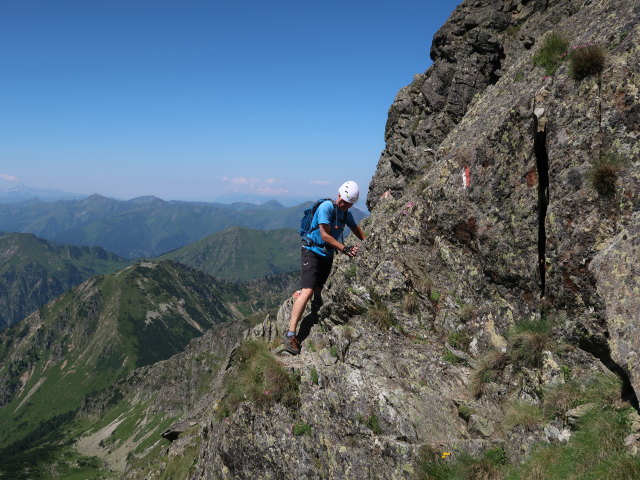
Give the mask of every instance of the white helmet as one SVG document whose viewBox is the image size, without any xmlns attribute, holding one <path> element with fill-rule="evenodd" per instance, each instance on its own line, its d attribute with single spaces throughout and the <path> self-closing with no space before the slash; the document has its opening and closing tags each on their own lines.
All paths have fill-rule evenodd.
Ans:
<svg viewBox="0 0 640 480">
<path fill-rule="evenodd" d="M 354 204 L 358 201 L 359 197 L 359 188 L 356 182 L 352 181 L 347 181 L 339 188 L 338 192 L 341 198 L 347 202 Z"/>
</svg>

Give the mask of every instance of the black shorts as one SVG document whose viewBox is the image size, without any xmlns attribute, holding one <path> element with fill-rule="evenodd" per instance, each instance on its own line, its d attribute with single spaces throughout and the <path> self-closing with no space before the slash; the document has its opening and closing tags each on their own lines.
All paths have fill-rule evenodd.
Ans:
<svg viewBox="0 0 640 480">
<path fill-rule="evenodd" d="M 311 251 L 305 248 L 302 248 L 301 257 L 301 288 L 314 288 L 323 287 L 326 282 L 331 270 L 333 260 L 333 256 L 329 257 L 325 257 L 318 255 Z"/>
</svg>

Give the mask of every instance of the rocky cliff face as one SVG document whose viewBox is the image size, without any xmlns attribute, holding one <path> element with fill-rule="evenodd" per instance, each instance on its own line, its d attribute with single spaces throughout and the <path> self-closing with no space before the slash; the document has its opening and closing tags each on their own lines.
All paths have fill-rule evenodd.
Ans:
<svg viewBox="0 0 640 480">
<path fill-rule="evenodd" d="M 202 432 L 204 441 L 194 478 L 415 478 L 422 449 L 477 452 L 499 444 L 514 463 L 522 459 L 536 442 L 563 442 L 572 434 L 565 412 L 534 426 L 504 426 L 509 403 L 521 401 L 543 406 L 562 385 L 585 389 L 595 377 L 614 371 L 624 382 L 626 399 L 637 406 L 640 379 L 637 364 L 638 294 L 639 126 L 640 7 L 628 0 L 598 1 L 464 1 L 435 36 L 431 52 L 433 66 L 400 91 L 388 114 L 386 144 L 366 200 L 372 216 L 363 223 L 368 236 L 364 253 L 352 261 L 341 257 L 325 294 L 325 305 L 303 325 L 303 353 L 297 357 L 282 356 L 282 363 L 301 376 L 299 408 L 287 408 L 278 404 L 266 410 L 248 400 L 223 421 L 212 417 Z M 567 61 L 552 76 L 533 64 L 533 57 L 551 31 L 563 34 L 573 46 L 593 43 L 605 48 L 605 66 L 602 73 L 579 80 L 571 78 Z M 601 194 L 589 175 L 602 158 L 618 158 L 613 192 Z M 284 305 L 276 322 L 268 321 L 251 334 L 275 343 L 287 324 L 289 304 Z M 523 325 L 546 325 L 548 343 L 538 351 L 528 342 Z"/>
</svg>

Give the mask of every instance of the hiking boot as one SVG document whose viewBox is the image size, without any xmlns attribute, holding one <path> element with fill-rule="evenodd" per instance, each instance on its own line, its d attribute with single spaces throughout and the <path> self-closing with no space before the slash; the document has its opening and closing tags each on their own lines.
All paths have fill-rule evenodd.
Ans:
<svg viewBox="0 0 640 480">
<path fill-rule="evenodd" d="M 287 336 L 285 332 L 283 339 L 283 344 L 286 351 L 294 355 L 300 354 L 300 348 L 298 340 L 296 336 Z"/>
</svg>

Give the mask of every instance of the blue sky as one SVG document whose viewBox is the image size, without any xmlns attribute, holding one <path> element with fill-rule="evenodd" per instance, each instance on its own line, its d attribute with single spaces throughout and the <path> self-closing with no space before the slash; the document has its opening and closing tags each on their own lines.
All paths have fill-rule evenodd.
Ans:
<svg viewBox="0 0 640 480">
<path fill-rule="evenodd" d="M 282 200 L 333 195 L 339 184 L 348 179 L 357 181 L 365 192 L 384 145 L 384 127 L 388 110 L 398 90 L 430 66 L 429 51 L 433 35 L 454 9 L 459 1 L 347 1 L 340 2 L 248 1 L 243 2 L 138 0 L 7 0 L 0 4 L 0 178 L 8 182 L 85 194 L 97 193 L 123 199 L 152 194 L 167 199 L 211 201 L 219 197 L 250 198 L 258 195 Z"/>
</svg>

